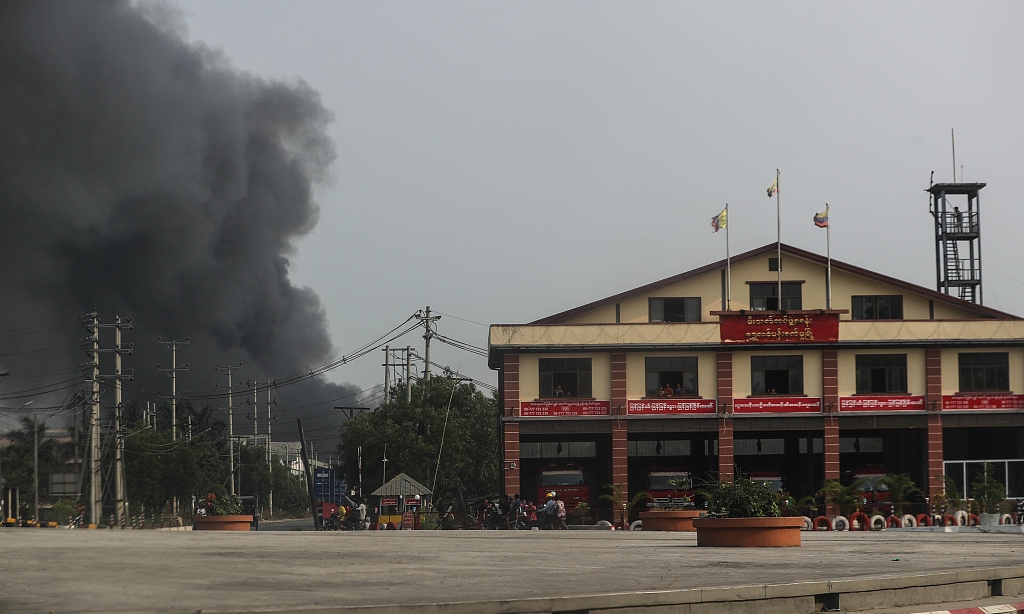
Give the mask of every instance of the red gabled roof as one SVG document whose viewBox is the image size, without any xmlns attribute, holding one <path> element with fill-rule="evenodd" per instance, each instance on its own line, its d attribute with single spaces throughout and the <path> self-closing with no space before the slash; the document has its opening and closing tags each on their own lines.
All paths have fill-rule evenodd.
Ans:
<svg viewBox="0 0 1024 614">
<path fill-rule="evenodd" d="M 840 261 L 832 259 L 831 264 L 833 268 L 900 288 L 945 303 L 974 312 L 983 317 L 996 319 L 1013 320 L 1021 319 L 1020 317 L 944 294 L 940 292 Z M 716 262 L 621 293 L 568 310 L 531 322 L 531 324 L 557 324 L 576 316 L 606 305 L 618 303 L 630 298 L 648 293 L 663 287 L 708 273 L 723 269 L 727 262 L 723 259 Z M 782 251 L 796 257 L 821 264 L 823 266 L 827 265 L 827 257 L 782 243 Z M 741 262 L 777 252 L 777 243 L 771 243 L 732 257 L 732 262 Z"/>
</svg>

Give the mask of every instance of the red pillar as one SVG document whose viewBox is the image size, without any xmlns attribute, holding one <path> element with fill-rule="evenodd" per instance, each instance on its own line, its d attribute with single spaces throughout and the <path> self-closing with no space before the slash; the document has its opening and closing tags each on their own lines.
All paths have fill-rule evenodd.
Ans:
<svg viewBox="0 0 1024 614">
<path fill-rule="evenodd" d="M 839 409 L 838 388 L 838 355 L 837 350 L 822 350 L 823 389 L 824 431 L 823 449 L 824 455 L 824 480 L 840 480 L 840 461 L 839 426 L 838 413 Z"/>
<path fill-rule="evenodd" d="M 628 458 L 627 449 L 628 433 L 627 422 L 623 420 L 614 420 L 612 424 L 612 483 L 621 488 L 624 497 L 628 499 Z M 611 358 L 611 402 L 613 415 L 625 415 L 627 402 L 626 393 L 626 353 L 612 353 Z M 615 523 L 628 522 L 628 518 L 623 518 L 623 510 L 619 509 L 615 511 Z"/>
<path fill-rule="evenodd" d="M 519 422 L 505 422 L 503 426 L 503 488 L 505 494 L 512 495 L 520 492 L 520 433 Z M 520 407 L 519 382 L 519 354 L 505 354 L 503 358 L 502 377 L 502 415 L 508 418 L 518 416 Z"/>
<path fill-rule="evenodd" d="M 732 407 L 733 403 L 732 390 L 732 351 L 719 351 L 717 357 L 718 400 L 719 410 L 718 441 L 719 480 L 730 481 L 734 479 L 734 452 Z"/>
<path fill-rule="evenodd" d="M 941 360 L 941 348 L 927 348 L 926 353 L 926 405 L 929 410 L 927 432 L 927 489 L 929 497 L 945 493 L 944 471 L 942 403 Z"/>
</svg>

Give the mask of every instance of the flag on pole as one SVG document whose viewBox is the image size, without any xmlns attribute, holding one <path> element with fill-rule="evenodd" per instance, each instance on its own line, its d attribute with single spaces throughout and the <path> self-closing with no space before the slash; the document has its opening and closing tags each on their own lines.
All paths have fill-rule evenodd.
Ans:
<svg viewBox="0 0 1024 614">
<path fill-rule="evenodd" d="M 778 191 L 778 176 L 776 178 L 768 189 L 767 191 L 767 195 L 769 198 L 775 195 Z"/>
<path fill-rule="evenodd" d="M 815 214 L 813 219 L 816 226 L 820 228 L 829 228 L 829 214 L 827 208 L 826 211 L 819 213 Z"/>
<path fill-rule="evenodd" d="M 711 218 L 711 223 L 714 233 L 723 228 L 727 228 L 728 223 L 727 216 L 727 209 L 723 209 L 721 213 Z"/>
</svg>

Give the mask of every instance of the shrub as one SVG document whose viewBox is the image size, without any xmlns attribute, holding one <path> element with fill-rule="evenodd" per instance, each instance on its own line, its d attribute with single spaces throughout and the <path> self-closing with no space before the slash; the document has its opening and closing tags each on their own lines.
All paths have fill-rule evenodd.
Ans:
<svg viewBox="0 0 1024 614">
<path fill-rule="evenodd" d="M 708 514 L 712 516 L 735 518 L 776 517 L 781 516 L 776 493 L 768 484 L 747 479 L 738 479 L 732 482 L 710 482 L 702 484 L 697 492 L 708 500 Z"/>
</svg>

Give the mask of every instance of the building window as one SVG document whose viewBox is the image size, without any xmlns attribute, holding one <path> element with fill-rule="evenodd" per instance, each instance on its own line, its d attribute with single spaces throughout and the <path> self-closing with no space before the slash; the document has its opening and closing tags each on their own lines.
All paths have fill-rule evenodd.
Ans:
<svg viewBox="0 0 1024 614">
<path fill-rule="evenodd" d="M 877 355 L 856 355 L 856 390 L 857 394 L 882 393 L 907 393 L 907 360 L 905 354 L 881 354 Z"/>
<path fill-rule="evenodd" d="M 666 386 L 672 387 L 673 396 L 698 396 L 697 357 L 647 357 L 646 362 L 646 397 L 668 396 L 662 393 Z"/>
<path fill-rule="evenodd" d="M 1009 391 L 1008 353 L 960 353 L 959 358 L 960 392 L 984 392 L 991 391 L 1004 392 Z"/>
<path fill-rule="evenodd" d="M 564 397 L 580 397 L 589 398 L 593 395 L 591 390 L 592 372 L 591 358 L 555 358 L 555 359 L 539 359 L 540 394 L 541 398 Z"/>
<path fill-rule="evenodd" d="M 851 296 L 851 318 L 855 320 L 887 320 L 892 319 L 897 320 L 903 318 L 903 297 L 899 295 L 874 295 L 870 296 Z"/>
<path fill-rule="evenodd" d="M 752 393 L 756 395 L 775 394 L 803 394 L 802 356 L 751 356 L 752 386 Z"/>
<path fill-rule="evenodd" d="M 778 310 L 778 283 L 749 283 L 751 310 Z M 802 310 L 802 283 L 782 283 L 782 310 Z"/>
<path fill-rule="evenodd" d="M 675 456 L 689 456 L 691 453 L 691 444 L 690 440 L 663 440 L 659 441 L 631 440 L 627 442 L 627 456 L 638 457 Z"/>
<path fill-rule="evenodd" d="M 520 458 L 591 458 L 596 457 L 596 442 L 590 441 L 584 441 L 576 442 L 572 441 L 560 442 L 522 442 L 520 449 Z"/>
<path fill-rule="evenodd" d="M 649 322 L 701 322 L 701 299 L 697 297 L 684 297 L 682 298 L 649 298 Z"/>
</svg>

